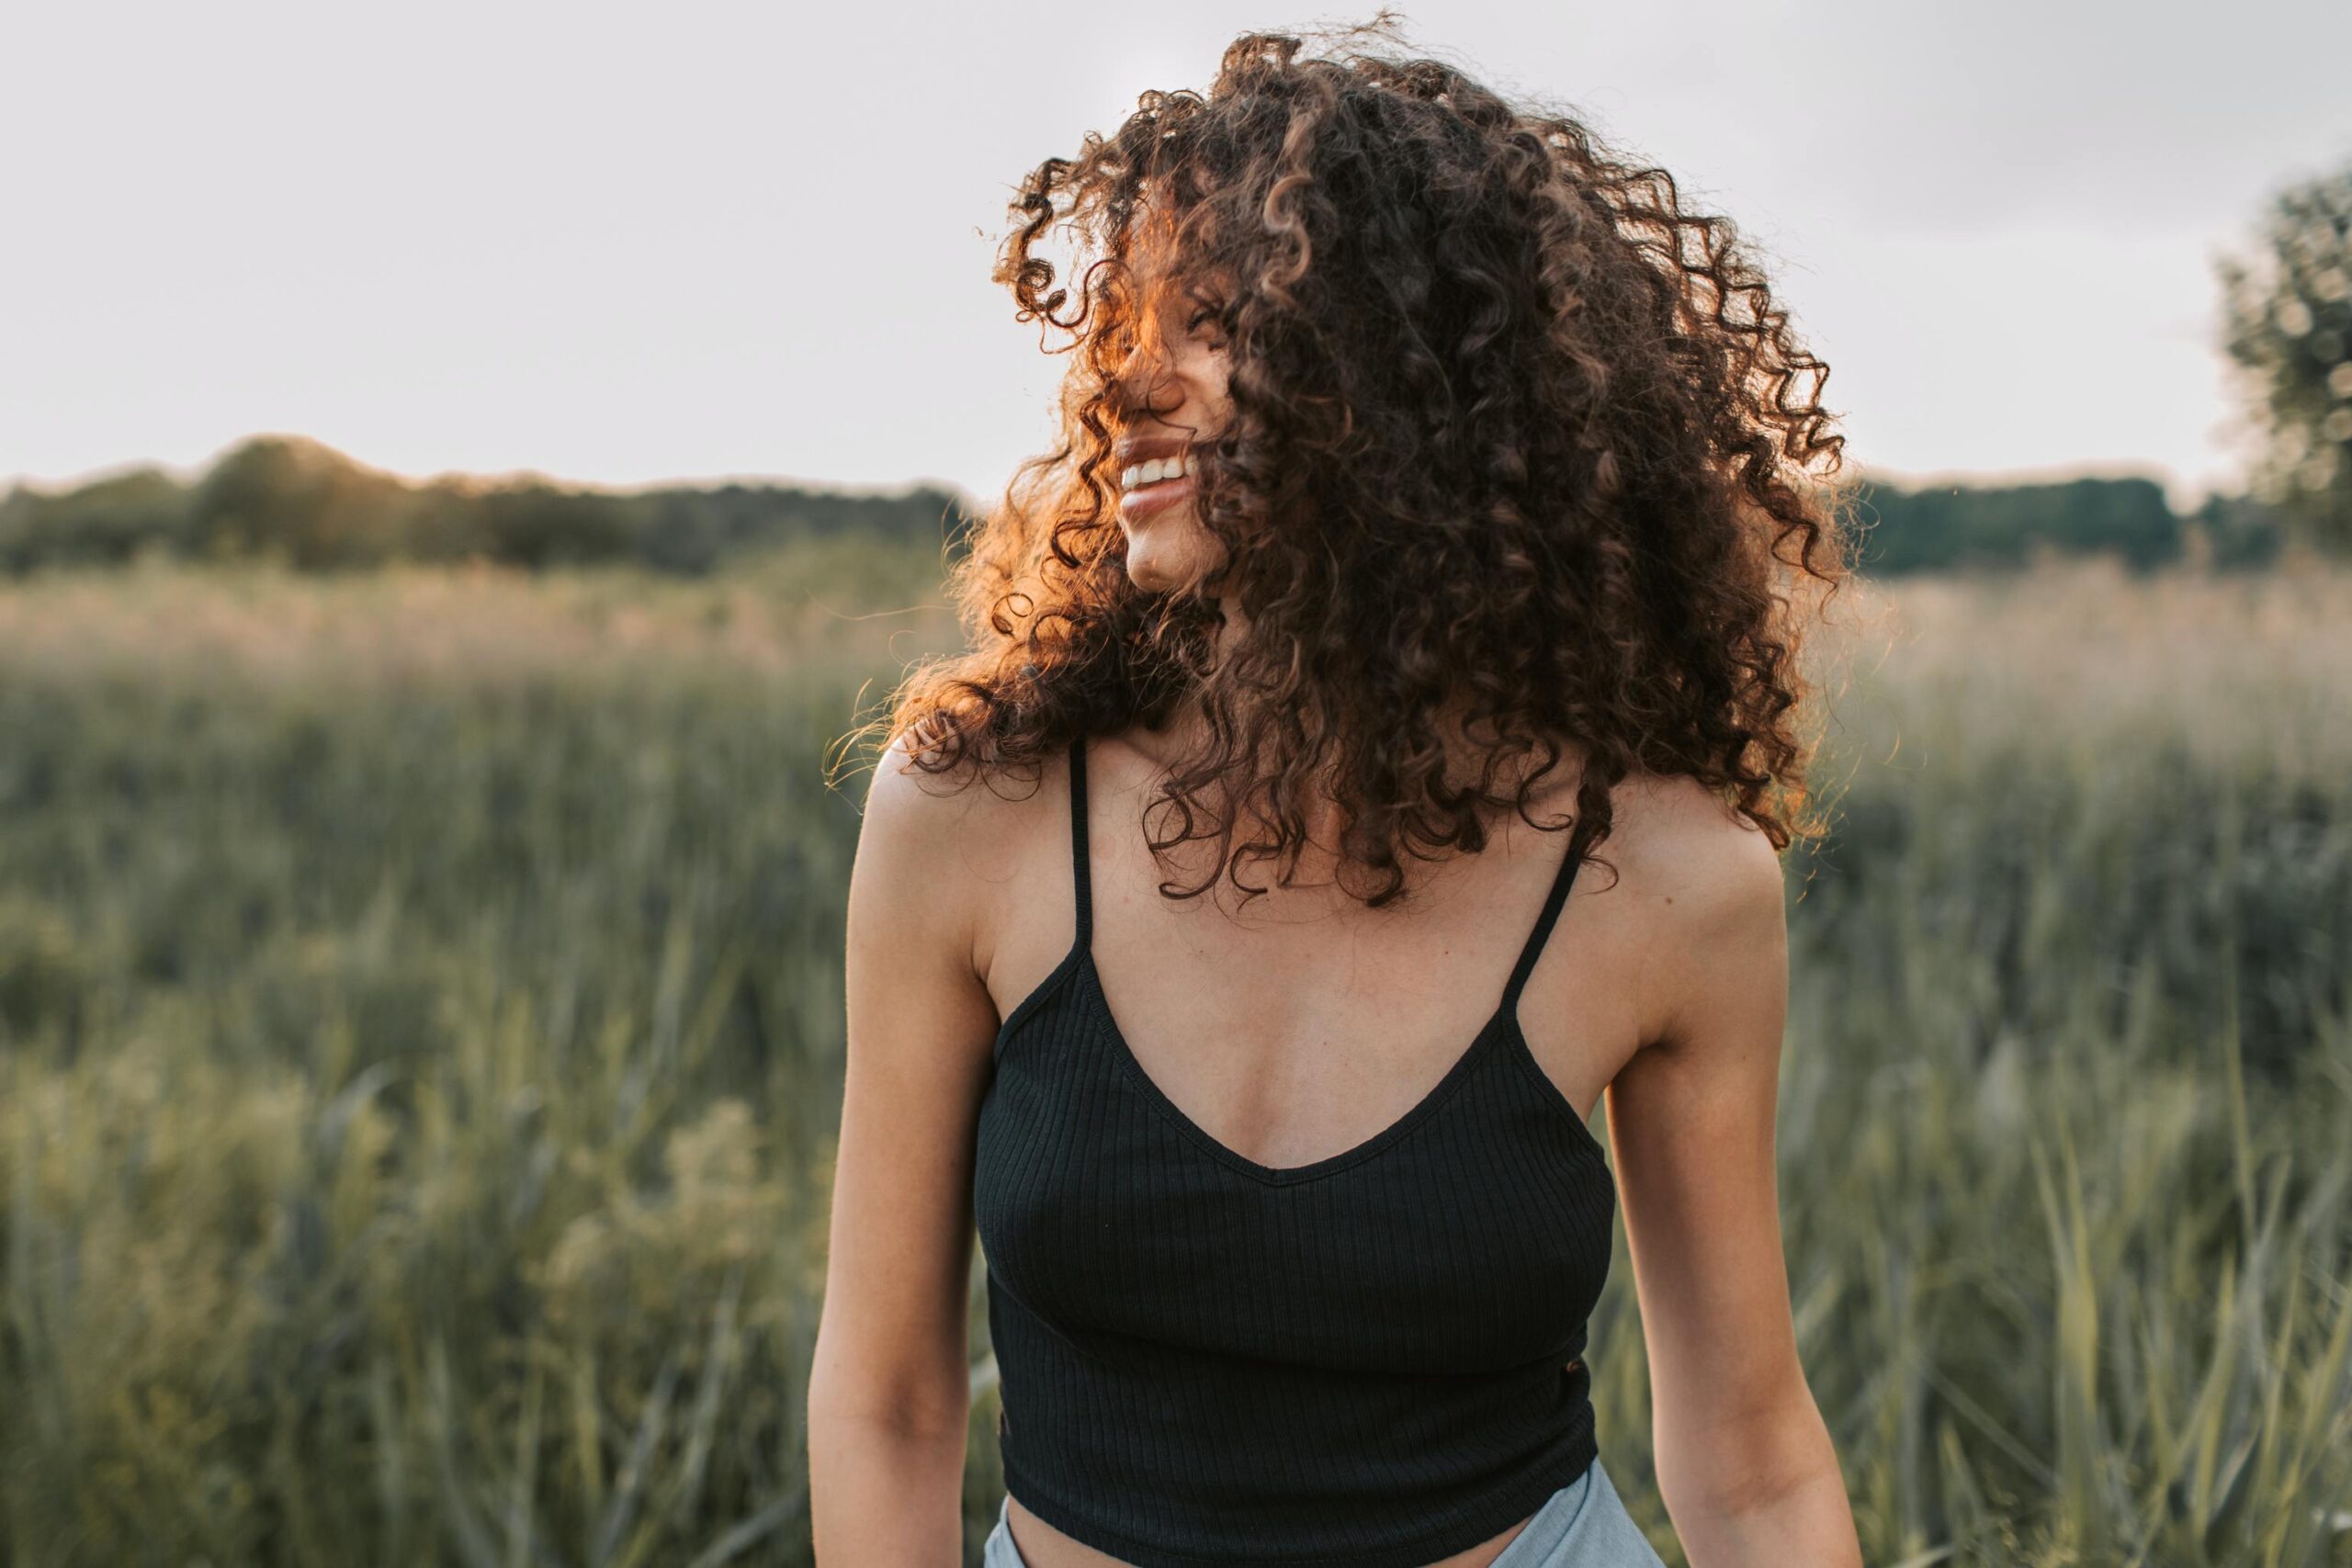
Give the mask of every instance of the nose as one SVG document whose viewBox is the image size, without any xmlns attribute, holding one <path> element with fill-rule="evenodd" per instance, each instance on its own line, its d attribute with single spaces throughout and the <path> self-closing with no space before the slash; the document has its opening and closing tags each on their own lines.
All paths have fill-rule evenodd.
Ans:
<svg viewBox="0 0 2352 1568">
<path fill-rule="evenodd" d="M 1182 390 L 1170 373 L 1170 366 L 1157 334 L 1148 322 L 1137 329 L 1136 340 L 1114 371 L 1109 389 L 1110 401 L 1123 418 L 1133 420 L 1148 414 L 1156 416 L 1182 405 Z"/>
<path fill-rule="evenodd" d="M 1185 397 L 1182 386 L 1164 373 L 1164 364 L 1148 360 L 1138 366 L 1132 359 L 1113 381 L 1109 400 L 1119 420 L 1128 424 L 1167 420 L 1182 408 Z"/>
</svg>

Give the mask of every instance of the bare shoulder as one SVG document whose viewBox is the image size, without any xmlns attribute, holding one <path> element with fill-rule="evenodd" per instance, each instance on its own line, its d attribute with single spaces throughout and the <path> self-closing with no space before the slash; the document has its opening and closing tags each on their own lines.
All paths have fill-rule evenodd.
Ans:
<svg viewBox="0 0 2352 1568">
<path fill-rule="evenodd" d="M 978 1111 L 988 1084 L 995 1008 L 972 960 L 988 868 L 1001 852 L 990 836 L 1023 805 L 967 770 L 926 769 L 903 737 L 884 750 L 869 784 L 850 883 L 845 957 L 846 1037 L 825 1292 L 808 1395 L 811 1423 L 885 1422 L 944 1438 L 962 1432 L 967 1405 L 966 1323 L 971 1235 L 970 1186 Z"/>
<path fill-rule="evenodd" d="M 949 771 L 937 767 L 936 752 L 922 754 L 917 738 L 908 730 L 894 738 L 877 761 L 868 788 L 859 838 L 883 852 L 926 859 L 954 850 L 985 832 L 986 823 L 974 821 L 993 796 L 968 761 Z"/>
<path fill-rule="evenodd" d="M 1785 885 L 1781 859 L 1767 833 L 1716 793 L 1690 777 L 1638 774 L 1623 781 L 1612 794 L 1612 832 L 1597 852 L 1617 868 L 1627 899 L 1620 912 L 1643 947 L 1645 1041 L 1670 1042 L 1682 1035 L 1694 1014 L 1714 1006 L 1711 997 L 1723 988 L 1770 987 L 1771 967 L 1785 964 Z"/>
<path fill-rule="evenodd" d="M 918 740 L 904 731 L 882 752 L 869 784 L 860 829 L 851 898 L 867 905 L 867 930 L 924 941 L 934 952 L 948 944 L 975 974 L 985 973 L 999 893 L 1012 883 L 1049 803 L 1063 798 L 1065 763 L 1048 758 L 1041 776 L 1028 780 L 985 776 L 974 761 L 940 770 L 934 752 L 918 759 Z"/>
<path fill-rule="evenodd" d="M 1690 777 L 1636 774 L 1622 782 L 1612 795 L 1613 829 L 1601 852 L 1624 866 L 1630 877 L 1637 866 L 1642 888 L 1662 905 L 1681 910 L 1681 919 L 1707 926 L 1724 920 L 1752 920 L 1783 907 L 1783 874 L 1779 853 L 1763 829 L 1710 789 Z"/>
</svg>

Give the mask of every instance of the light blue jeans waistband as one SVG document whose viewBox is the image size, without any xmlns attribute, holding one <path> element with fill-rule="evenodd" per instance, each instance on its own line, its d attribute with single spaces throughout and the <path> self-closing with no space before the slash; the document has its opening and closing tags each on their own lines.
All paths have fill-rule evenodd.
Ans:
<svg viewBox="0 0 2352 1568">
<path fill-rule="evenodd" d="M 1663 1562 L 1624 1506 L 1600 1461 L 1596 1458 L 1582 1475 L 1554 1492 L 1491 1563 L 1489 1568 L 1664 1568 Z M 1001 1504 L 997 1523 L 984 1544 L 983 1568 L 1029 1568 L 1012 1538 L 1008 1500 Z"/>
</svg>

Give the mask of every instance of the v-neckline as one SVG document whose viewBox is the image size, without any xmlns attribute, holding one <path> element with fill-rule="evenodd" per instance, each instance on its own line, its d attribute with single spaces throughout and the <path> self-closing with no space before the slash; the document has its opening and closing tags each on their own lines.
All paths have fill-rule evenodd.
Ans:
<svg viewBox="0 0 2352 1568">
<path fill-rule="evenodd" d="M 1536 1062 L 1519 1031 L 1519 997 L 1575 882 L 1583 825 L 1571 831 L 1566 852 L 1555 871 L 1540 914 L 1523 943 L 1498 1005 L 1436 1083 L 1396 1120 L 1342 1151 L 1299 1165 L 1275 1168 L 1242 1155 L 1214 1135 L 1164 1091 L 1140 1062 L 1111 1009 L 1095 959 L 1085 735 L 1073 739 L 1069 755 L 1069 824 L 1076 922 L 1072 946 L 1056 970 L 1007 1018 L 998 1035 L 999 1051 L 1014 1025 L 1062 981 L 1074 976 L 1082 982 L 1082 1002 L 1093 1032 L 1102 1038 L 1117 1066 L 1166 1121 L 1216 1161 L 1265 1185 L 1287 1185 L 1333 1174 L 1389 1149 L 1436 1112 L 1488 1056 L 1496 1041 L 1516 1035 L 1521 1048 L 1512 1054 L 1589 1143 L 1593 1139 L 1582 1118 Z"/>
<path fill-rule="evenodd" d="M 1497 1008 L 1432 1087 L 1399 1116 L 1376 1132 L 1340 1151 L 1302 1164 L 1280 1167 L 1261 1163 L 1234 1149 L 1213 1134 L 1161 1088 L 1136 1055 L 1112 1010 L 1090 945 L 1076 954 L 1088 1012 L 1102 1043 L 1148 1102 L 1182 1134 L 1218 1162 L 1268 1185 L 1285 1185 L 1329 1175 L 1384 1152 L 1436 1112 L 1484 1059 L 1494 1042 L 1517 1025 L 1510 999 Z"/>
</svg>

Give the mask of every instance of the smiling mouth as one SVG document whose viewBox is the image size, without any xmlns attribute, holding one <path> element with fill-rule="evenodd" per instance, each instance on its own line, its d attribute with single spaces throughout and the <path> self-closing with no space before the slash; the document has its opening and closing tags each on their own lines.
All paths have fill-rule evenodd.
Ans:
<svg viewBox="0 0 2352 1568">
<path fill-rule="evenodd" d="M 1167 478 L 1140 484 L 1121 491 L 1119 511 L 1122 519 L 1131 524 L 1165 509 L 1187 497 L 1194 490 L 1194 479 L 1192 474 L 1180 474 Z"/>
</svg>

